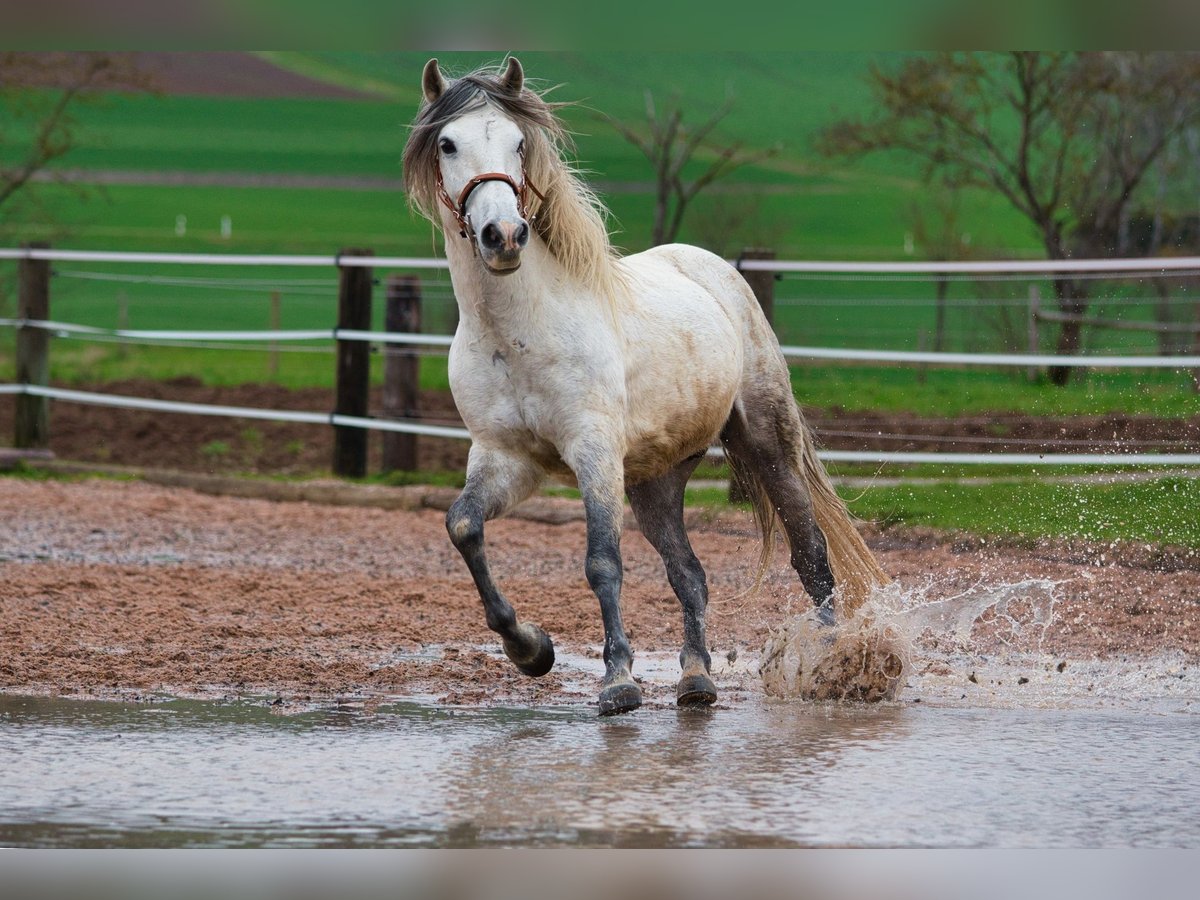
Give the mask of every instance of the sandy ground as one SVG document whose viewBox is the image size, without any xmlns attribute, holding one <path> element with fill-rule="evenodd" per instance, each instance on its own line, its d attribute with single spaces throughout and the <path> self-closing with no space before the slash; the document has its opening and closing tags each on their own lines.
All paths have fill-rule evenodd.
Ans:
<svg viewBox="0 0 1200 900">
<path fill-rule="evenodd" d="M 211 496 L 185 489 L 105 480 L 70 482 L 0 478 L 0 691 L 85 696 L 278 696 L 282 702 L 352 697 L 432 697 L 446 703 L 590 703 L 597 683 L 568 664 L 535 681 L 521 676 L 500 656 L 469 577 L 446 537 L 439 509 L 407 511 Z M 1058 544 L 1032 547 L 951 540 L 925 532 L 892 530 L 870 536 L 883 565 L 905 590 L 931 602 L 977 587 L 1046 578 L 1057 582 L 1051 627 L 1024 629 L 1003 649 L 1036 652 L 1048 662 L 1179 654 L 1190 661 L 1200 657 L 1200 559 L 1139 548 Z M 583 577 L 584 530 L 572 500 L 541 500 L 535 517 L 567 519 L 559 525 L 520 517 L 489 524 L 489 556 L 498 580 L 523 618 L 539 623 L 554 637 L 561 658 L 596 661 L 603 636 L 596 603 Z M 690 514 L 693 543 L 707 569 L 712 593 L 707 627 L 723 702 L 760 689 L 752 669 L 729 662 L 754 660 L 771 628 L 807 605 L 793 574 L 780 563 L 757 594 L 738 598 L 751 579 L 757 543 L 747 516 Z M 670 658 L 681 641 L 680 613 L 657 556 L 637 530 L 628 527 L 623 542 L 626 571 L 623 611 L 639 660 Z M 670 684 L 646 685 L 648 703 L 672 703 Z M 975 650 L 989 652 L 986 625 Z"/>
</svg>

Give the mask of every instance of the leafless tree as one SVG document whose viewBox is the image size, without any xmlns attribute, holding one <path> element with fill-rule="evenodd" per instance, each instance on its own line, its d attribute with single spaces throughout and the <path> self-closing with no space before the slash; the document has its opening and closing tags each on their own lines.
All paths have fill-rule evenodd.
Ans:
<svg viewBox="0 0 1200 900">
<path fill-rule="evenodd" d="M 1200 122 L 1200 53 L 1018 52 L 1003 54 L 968 52 L 925 55 L 912 58 L 892 73 L 874 67 L 868 75 L 878 107 L 869 117 L 839 121 L 823 132 L 819 144 L 828 153 L 855 156 L 878 150 L 900 150 L 923 161 L 926 177 L 951 185 L 969 185 L 997 191 L 1034 226 L 1050 260 L 1116 254 L 1114 240 L 1152 165 L 1187 128 Z M 1054 281 L 1059 310 L 1078 318 L 1086 312 L 1089 300 L 1087 281 L 1063 276 Z M 1081 347 L 1081 323 L 1069 320 L 1062 324 L 1056 348 L 1060 354 L 1076 353 Z M 1071 370 L 1055 366 L 1049 372 L 1054 383 L 1065 384 Z"/>
<path fill-rule="evenodd" d="M 779 152 L 779 146 L 762 149 L 746 149 L 740 140 L 729 144 L 705 144 L 709 137 L 735 105 L 731 96 L 707 119 L 695 128 L 685 124 L 683 111 L 678 101 L 671 101 L 660 113 L 651 92 L 646 90 L 646 125 L 636 127 L 611 117 L 605 117 L 623 137 L 640 150 L 655 169 L 655 213 L 651 242 L 656 245 L 672 242 L 677 239 L 688 205 L 702 190 L 738 168 L 765 160 Z M 684 172 L 704 148 L 707 164 L 695 177 L 686 178 Z"/>
<path fill-rule="evenodd" d="M 0 51 L 0 147 L 4 148 L 6 161 L 0 164 L 0 207 L 4 206 L 40 172 L 70 151 L 76 141 L 76 123 L 73 112 L 78 104 L 101 91 L 119 89 L 149 89 L 151 85 L 148 77 L 139 71 L 132 54 L 100 52 L 62 52 L 44 53 Z"/>
</svg>

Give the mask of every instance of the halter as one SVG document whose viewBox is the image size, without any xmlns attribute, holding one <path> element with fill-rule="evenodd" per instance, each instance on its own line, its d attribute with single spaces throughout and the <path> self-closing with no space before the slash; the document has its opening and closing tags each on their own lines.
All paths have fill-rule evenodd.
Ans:
<svg viewBox="0 0 1200 900">
<path fill-rule="evenodd" d="M 473 249 L 475 232 L 466 211 L 466 205 L 473 191 L 482 184 L 491 181 L 499 181 L 507 184 L 513 191 L 516 197 L 518 212 L 531 226 L 536 216 L 527 214 L 528 195 L 531 191 L 540 201 L 545 201 L 545 196 L 530 180 L 525 167 L 525 154 L 523 146 L 518 152 L 521 163 L 521 176 L 522 182 L 519 186 L 510 175 L 499 172 L 490 172 L 474 176 L 468 181 L 458 196 L 457 203 L 452 199 L 445 188 L 440 167 L 435 159 L 436 184 L 439 200 L 452 213 L 460 228 L 459 235 L 465 239 L 471 239 Z"/>
</svg>

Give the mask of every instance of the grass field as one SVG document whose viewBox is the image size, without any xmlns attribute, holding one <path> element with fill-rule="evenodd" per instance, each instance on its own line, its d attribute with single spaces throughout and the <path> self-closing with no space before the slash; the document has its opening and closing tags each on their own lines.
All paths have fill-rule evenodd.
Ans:
<svg viewBox="0 0 1200 900">
<path fill-rule="evenodd" d="M 980 535 L 1033 540 L 1044 537 L 1081 538 L 1090 542 L 1131 541 L 1163 546 L 1200 548 L 1200 524 L 1193 512 L 1200 504 L 1200 479 L 1175 477 L 1140 483 L 1092 484 L 1048 484 L 1025 478 L 975 484 L 878 486 L 867 489 L 844 488 L 839 491 L 856 516 L 881 524 L 916 525 Z M 703 487 L 688 490 L 688 505 L 720 508 L 728 504 L 726 491 Z"/>
<path fill-rule="evenodd" d="M 1154 481 L 1122 484 L 1050 484 L 1027 480 L 972 485 L 876 487 L 850 495 L 851 509 L 861 517 L 881 523 L 890 522 L 1022 537 L 1072 536 L 1098 542 L 1120 539 L 1200 548 L 1200 522 L 1194 512 L 1200 505 L 1200 478 L 1166 478 Z"/>
<path fill-rule="evenodd" d="M 931 197 L 912 165 L 893 155 L 851 163 L 822 159 L 813 148 L 814 134 L 831 120 L 858 111 L 869 96 L 863 76 L 871 62 L 889 66 L 899 60 L 882 53 L 525 53 L 526 70 L 547 85 L 561 85 L 552 95 L 581 103 L 562 112 L 577 136 L 580 161 L 599 180 L 613 215 L 614 241 L 629 252 L 646 247 L 652 215 L 649 164 L 601 118 L 600 112 L 631 120 L 641 116 L 646 88 L 652 88 L 660 104 L 675 96 L 696 122 L 730 94 L 737 102 L 719 132 L 721 140 L 782 148 L 777 157 L 733 173 L 721 190 L 700 196 L 686 222 L 683 238 L 732 256 L 745 245 L 772 246 L 781 258 L 901 259 L 915 210 Z M 372 99 L 352 101 L 180 96 L 107 95 L 78 109 L 78 142 L 57 167 L 82 170 L 397 177 L 406 126 L 416 108 L 423 53 L 286 52 L 266 55 L 286 68 L 367 92 Z M 332 253 L 343 247 L 369 247 L 382 255 L 431 255 L 440 251 L 428 225 L 412 216 L 397 191 L 266 187 L 111 186 L 107 188 L 37 184 L 22 201 L 0 208 L 0 245 L 41 238 L 68 247 L 127 250 Z M 786 279 L 778 286 L 777 327 L 783 342 L 844 346 L 912 348 L 932 345 L 935 286 L 932 282 Z M 950 287 L 946 349 L 1000 349 L 1024 338 L 1025 283 L 956 283 Z M 1032 232 L 1004 201 L 975 190 L 963 194 L 960 224 L 981 256 L 1037 256 Z M 1151 303 L 1105 307 L 1152 292 L 1145 286 L 1105 284 L 1094 312 L 1148 320 Z M 56 290 L 55 309 L 77 312 L 88 325 L 113 319 L 114 293 L 92 290 L 87 304 Z M 191 322 L 215 309 L 211 293 L 174 286 L 168 318 Z M 134 287 L 125 288 L 133 326 L 166 327 L 163 302 Z M 1150 335 L 1108 332 L 1091 335 L 1089 349 L 1153 353 Z M 442 64 L 457 72 L 494 59 L 494 54 L 446 53 Z M 12 280 L 0 266 L 0 314 L 11 308 Z M 252 300 L 242 314 L 228 313 L 230 328 L 259 315 Z M 187 275 L 228 276 L 230 271 L 188 271 Z M 233 234 L 222 238 L 219 224 L 227 215 Z M 12 159 L 14 145 L 0 147 L 0 160 Z M 180 216 L 187 218 L 185 234 L 175 233 Z"/>
<path fill-rule="evenodd" d="M 690 120 L 699 121 L 731 94 L 737 105 L 719 130 L 720 139 L 753 147 L 781 146 L 777 157 L 734 173 L 728 181 L 741 192 L 711 196 L 696 212 L 686 237 L 704 243 L 706 227 L 728 240 L 727 218 L 751 213 L 751 221 L 741 227 L 747 243 L 769 238 L 782 257 L 901 257 L 911 204 L 922 196 L 916 171 L 901 159 L 881 157 L 850 166 L 818 158 L 811 143 L 818 128 L 863 103 L 868 93 L 861 77 L 874 54 L 701 54 L 527 53 L 527 70 L 548 84 L 561 84 L 554 97 L 582 102 L 563 113 L 577 137 L 579 162 L 604 184 L 649 182 L 651 167 L 599 114 L 634 120 L 642 114 L 645 89 L 653 88 L 660 104 L 677 95 Z M 417 107 L 419 73 L 427 54 L 411 53 L 284 53 L 271 56 L 281 64 L 350 86 L 374 88 L 379 100 L 344 101 L 112 95 L 78 109 L 79 143 L 58 165 L 73 169 L 398 176 L 406 125 Z M 42 185 L 40 206 L 5 214 L 2 235 L 12 239 L 54 232 L 71 241 L 118 248 L 165 249 L 187 246 L 192 239 L 176 240 L 172 230 L 178 212 L 215 233 L 218 215 L 228 212 L 235 222 L 232 250 L 286 249 L 324 239 L 329 250 L 369 235 L 379 252 L 393 252 L 427 238 L 427 228 L 408 217 L 397 197 L 390 198 L 399 215 L 378 228 L 359 219 L 377 209 L 381 199 L 335 191 L 270 193 L 264 189 L 190 191 L 184 188 L 111 189 L 84 205 L 73 194 Z M 963 225 L 972 231 L 976 244 L 1035 254 L 1036 246 L 1021 219 L 984 194 L 969 195 Z M 619 244 L 631 250 L 643 249 L 649 236 L 650 202 L 648 194 L 608 191 Z M 492 58 L 491 54 L 443 54 L 446 65 L 461 70 Z M 13 156 L 0 146 L 0 161 Z"/>
</svg>

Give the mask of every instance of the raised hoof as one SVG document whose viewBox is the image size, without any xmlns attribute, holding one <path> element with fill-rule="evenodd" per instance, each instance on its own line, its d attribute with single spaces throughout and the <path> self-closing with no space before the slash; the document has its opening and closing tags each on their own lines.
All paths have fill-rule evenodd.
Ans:
<svg viewBox="0 0 1200 900">
<path fill-rule="evenodd" d="M 522 674 L 532 677 L 539 677 L 548 673 L 554 665 L 555 657 L 552 640 L 544 631 L 537 626 L 529 623 L 522 623 L 518 628 L 519 638 L 513 641 L 503 640 L 504 652 Z"/>
<path fill-rule="evenodd" d="M 683 676 L 677 686 L 677 706 L 697 706 L 710 705 L 716 702 L 717 696 L 716 686 L 706 674 L 698 673 Z"/>
<path fill-rule="evenodd" d="M 632 711 L 636 709 L 641 705 L 642 695 L 640 687 L 634 681 L 622 681 L 604 686 L 599 695 L 599 715 L 604 716 L 610 716 Z"/>
</svg>

